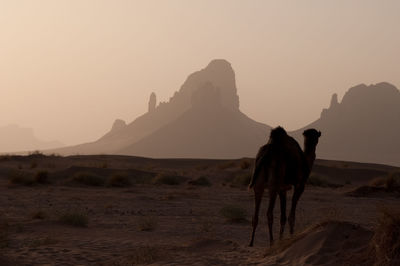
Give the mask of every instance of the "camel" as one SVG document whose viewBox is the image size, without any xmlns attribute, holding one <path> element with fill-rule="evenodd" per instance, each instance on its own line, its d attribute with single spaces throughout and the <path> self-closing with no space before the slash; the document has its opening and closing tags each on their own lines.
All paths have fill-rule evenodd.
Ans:
<svg viewBox="0 0 400 266">
<path fill-rule="evenodd" d="M 274 241 L 272 232 L 273 216 L 273 212 L 276 198 L 279 194 L 281 215 L 280 220 L 280 238 L 282 238 L 286 223 L 286 193 L 293 185 L 294 189 L 291 208 L 288 220 L 290 228 L 290 234 L 294 233 L 296 206 L 304 190 L 306 183 L 311 171 L 316 156 L 315 152 L 321 132 L 314 129 L 308 129 L 303 132 L 304 140 L 304 153 L 301 149 L 297 141 L 288 135 L 282 127 L 277 127 L 271 131 L 270 138 L 267 144 L 261 147 L 256 157 L 254 170 L 250 184 L 249 189 L 253 188 L 255 195 L 255 210 L 252 222 L 253 229 L 249 246 L 253 246 L 255 233 L 258 223 L 258 219 L 260 206 L 265 187 L 269 189 L 269 204 L 267 213 L 270 243 L 271 247 Z"/>
</svg>

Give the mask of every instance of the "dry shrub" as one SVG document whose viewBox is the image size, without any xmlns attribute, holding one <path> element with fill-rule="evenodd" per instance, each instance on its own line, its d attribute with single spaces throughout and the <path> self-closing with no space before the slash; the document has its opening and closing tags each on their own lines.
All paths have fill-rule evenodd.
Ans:
<svg viewBox="0 0 400 266">
<path fill-rule="evenodd" d="M 131 186 L 131 182 L 129 178 L 125 175 L 121 174 L 116 174 L 112 176 L 111 176 L 108 181 L 108 186 L 115 187 L 126 187 Z"/>
<path fill-rule="evenodd" d="M 385 266 L 389 266 L 400 265 L 400 211 L 388 208 L 384 208 L 380 211 L 382 212 L 380 217 L 372 239 L 370 245 L 371 248 L 375 254 L 375 265 Z"/>
</svg>

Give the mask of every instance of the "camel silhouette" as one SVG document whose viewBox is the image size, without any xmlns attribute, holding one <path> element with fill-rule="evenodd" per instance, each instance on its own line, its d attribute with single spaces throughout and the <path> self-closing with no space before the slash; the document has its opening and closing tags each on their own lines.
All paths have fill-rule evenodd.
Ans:
<svg viewBox="0 0 400 266">
<path fill-rule="evenodd" d="M 304 140 L 304 153 L 301 149 L 297 141 L 288 135 L 282 127 L 277 127 L 271 131 L 268 143 L 260 148 L 255 161 L 254 171 L 250 183 L 249 188 L 253 188 L 255 195 L 255 210 L 252 222 L 253 229 L 249 246 L 253 246 L 255 233 L 258 223 L 258 219 L 260 206 L 265 187 L 269 189 L 269 204 L 267 212 L 268 224 L 270 241 L 270 245 L 273 245 L 273 234 L 272 230 L 273 220 L 273 212 L 276 198 L 279 194 L 281 215 L 280 220 L 280 238 L 282 238 L 286 223 L 286 195 L 293 185 L 294 189 L 290 214 L 288 219 L 291 235 L 294 231 L 296 206 L 304 190 L 306 183 L 311 171 L 316 156 L 315 152 L 321 132 L 314 129 L 308 129 L 303 132 Z"/>
</svg>

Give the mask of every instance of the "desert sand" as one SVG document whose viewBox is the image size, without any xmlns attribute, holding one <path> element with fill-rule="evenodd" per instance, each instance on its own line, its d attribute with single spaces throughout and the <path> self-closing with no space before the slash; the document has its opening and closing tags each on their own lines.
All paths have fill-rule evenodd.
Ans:
<svg viewBox="0 0 400 266">
<path fill-rule="evenodd" d="M 379 216 L 379 210 L 384 207 L 400 208 L 399 193 L 387 192 L 356 194 L 356 189 L 400 169 L 390 166 L 321 160 L 317 160 L 312 175 L 314 183 L 307 186 L 298 206 L 295 236 L 290 236 L 287 229 L 284 239 L 270 249 L 267 234 L 266 212 L 267 194 L 265 194 L 254 247 L 248 247 L 251 230 L 251 218 L 253 210 L 253 193 L 246 188 L 253 161 L 249 159 L 227 160 L 173 159 L 150 159 L 126 156 L 78 156 L 62 157 L 37 154 L 29 156 L 1 156 L 0 164 L 0 265 L 132 265 L 141 264 L 164 265 L 333 265 L 354 264 L 354 254 L 360 254 L 366 250 Z M 276 239 L 279 231 L 279 205 L 275 207 L 274 225 Z"/>
</svg>

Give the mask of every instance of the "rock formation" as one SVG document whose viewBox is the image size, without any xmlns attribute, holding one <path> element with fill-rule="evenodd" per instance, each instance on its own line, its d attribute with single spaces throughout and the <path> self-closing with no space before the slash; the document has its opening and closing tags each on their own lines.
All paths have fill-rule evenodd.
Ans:
<svg viewBox="0 0 400 266">
<path fill-rule="evenodd" d="M 148 112 L 153 112 L 156 108 L 156 94 L 153 92 L 152 92 L 149 99 L 148 108 Z"/>
<path fill-rule="evenodd" d="M 330 107 L 324 110 L 320 119 L 303 128 L 291 133 L 295 135 L 297 139 L 301 141 L 301 132 L 306 128 L 312 127 L 321 130 L 323 134 L 320 141 L 318 152 L 318 156 L 329 159 L 347 160 L 365 162 L 370 162 L 400 165 L 400 93 L 398 89 L 389 83 L 383 82 L 377 84 L 369 85 L 361 84 L 351 88 L 345 93 L 341 102 L 339 103 L 335 94 L 332 98 Z"/>
</svg>

